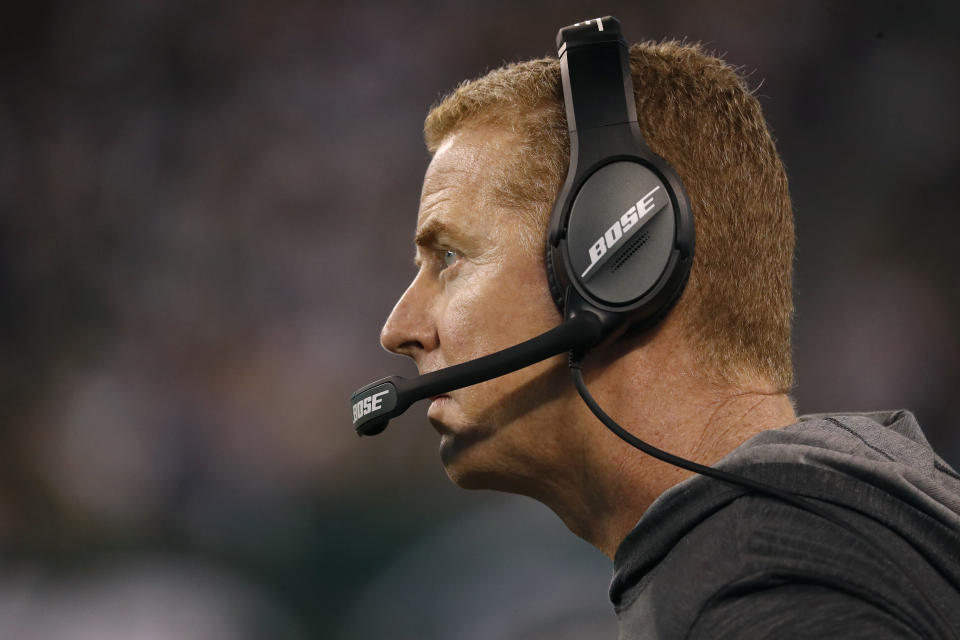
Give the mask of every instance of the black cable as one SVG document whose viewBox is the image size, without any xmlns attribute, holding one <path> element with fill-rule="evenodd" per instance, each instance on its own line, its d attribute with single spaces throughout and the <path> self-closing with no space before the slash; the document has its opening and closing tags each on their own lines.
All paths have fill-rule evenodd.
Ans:
<svg viewBox="0 0 960 640">
<path fill-rule="evenodd" d="M 913 584 L 915 590 L 938 617 L 945 628 L 950 629 L 950 625 L 939 610 L 923 592 L 903 566 L 895 559 L 881 549 L 877 543 L 850 525 L 838 519 L 810 500 L 749 478 L 697 463 L 662 450 L 638 438 L 624 429 L 600 407 L 587 388 L 583 378 L 581 367 L 581 358 L 574 356 L 572 352 L 569 363 L 574 383 L 580 396 L 598 419 L 611 431 L 630 445 L 653 457 L 678 467 L 725 482 L 741 486 L 762 494 L 766 494 L 819 517 L 845 530 L 871 547 L 890 562 Z M 952 629 L 954 638 L 958 638 L 956 631 Z"/>
<path fill-rule="evenodd" d="M 627 443 L 649 455 L 675 466 L 723 481 L 748 488 L 775 497 L 799 508 L 809 511 L 833 522 L 833 518 L 818 506 L 810 503 L 804 499 L 776 488 L 739 475 L 697 463 L 662 450 L 638 438 L 624 429 L 607 414 L 602 409 L 591 395 L 584 382 L 579 361 L 571 360 L 570 365 L 574 383 L 581 397 L 597 418 L 609 429 Z"/>
</svg>

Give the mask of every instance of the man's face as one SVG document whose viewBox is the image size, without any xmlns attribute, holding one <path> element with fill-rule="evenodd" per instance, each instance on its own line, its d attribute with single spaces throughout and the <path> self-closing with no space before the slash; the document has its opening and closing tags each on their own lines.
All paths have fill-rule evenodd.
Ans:
<svg viewBox="0 0 960 640">
<path fill-rule="evenodd" d="M 416 276 L 391 313 L 382 331 L 381 342 L 387 350 L 412 357 L 422 374 L 477 358 L 524 341 L 556 326 L 561 319 L 549 293 L 543 261 L 542 230 L 530 230 L 523 212 L 497 204 L 491 175 L 506 154 L 515 153 L 512 134 L 494 127 L 473 127 L 453 133 L 437 151 L 425 174 L 416 231 Z M 441 455 L 451 480 L 465 487 L 509 488 L 509 477 L 534 471 L 528 465 L 545 462 L 552 450 L 551 435 L 562 424 L 564 403 L 570 396 L 563 355 L 525 369 L 432 399 L 427 416 L 441 436 Z"/>
</svg>

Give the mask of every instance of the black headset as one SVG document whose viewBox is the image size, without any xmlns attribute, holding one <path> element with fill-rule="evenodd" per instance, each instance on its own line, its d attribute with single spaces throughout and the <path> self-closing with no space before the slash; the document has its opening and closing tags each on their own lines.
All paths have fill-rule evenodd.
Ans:
<svg viewBox="0 0 960 640">
<path fill-rule="evenodd" d="M 546 262 L 551 293 L 566 319 L 579 311 L 589 310 L 604 322 L 604 337 L 627 326 L 640 330 L 656 323 L 669 311 L 684 289 L 692 262 L 694 246 L 694 224 L 688 198 L 677 173 L 648 147 L 639 128 L 627 45 L 616 18 L 604 17 L 562 28 L 557 38 L 570 143 L 570 161 L 567 177 L 556 200 L 549 228 Z"/>
<path fill-rule="evenodd" d="M 546 250 L 546 265 L 551 293 L 565 320 L 557 328 L 504 351 L 411 379 L 391 375 L 359 389 L 351 398 L 354 425 L 359 435 L 380 434 L 390 420 L 416 401 L 497 377 L 566 351 L 580 353 L 628 328 L 640 330 L 652 326 L 668 312 L 685 288 L 693 259 L 694 226 L 688 198 L 677 173 L 647 146 L 638 125 L 628 47 L 616 18 L 606 16 L 560 29 L 557 39 L 570 144 L 569 171 L 553 208 Z"/>
</svg>

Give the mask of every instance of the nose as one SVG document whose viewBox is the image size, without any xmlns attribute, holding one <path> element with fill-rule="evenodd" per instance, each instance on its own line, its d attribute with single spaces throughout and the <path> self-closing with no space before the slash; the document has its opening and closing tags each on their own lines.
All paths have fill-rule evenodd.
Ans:
<svg viewBox="0 0 960 640">
<path fill-rule="evenodd" d="M 381 344 L 386 350 L 413 358 L 419 365 L 419 357 L 437 347 L 439 342 L 435 324 L 432 319 L 429 293 L 418 274 L 398 301 L 383 326 L 380 337 Z"/>
</svg>

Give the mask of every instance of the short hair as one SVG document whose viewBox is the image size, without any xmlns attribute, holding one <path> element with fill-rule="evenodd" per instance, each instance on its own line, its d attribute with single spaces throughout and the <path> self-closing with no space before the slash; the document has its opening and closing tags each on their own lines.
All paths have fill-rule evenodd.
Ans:
<svg viewBox="0 0 960 640">
<path fill-rule="evenodd" d="M 700 45 L 669 41 L 640 43 L 630 46 L 630 63 L 640 128 L 650 148 L 673 166 L 686 187 L 694 215 L 696 234 L 695 258 L 687 287 L 675 309 L 681 330 L 712 380 L 721 384 L 749 383 L 761 375 L 785 393 L 793 384 L 791 341 L 794 222 L 786 174 L 759 103 L 736 68 L 705 52 Z M 558 59 L 545 58 L 509 64 L 460 85 L 431 109 L 424 125 L 426 146 L 432 155 L 449 135 L 468 126 L 493 124 L 515 133 L 516 151 L 495 169 L 493 178 L 499 199 L 523 212 L 541 248 L 554 201 L 564 179 L 569 161 L 569 144 Z"/>
</svg>

